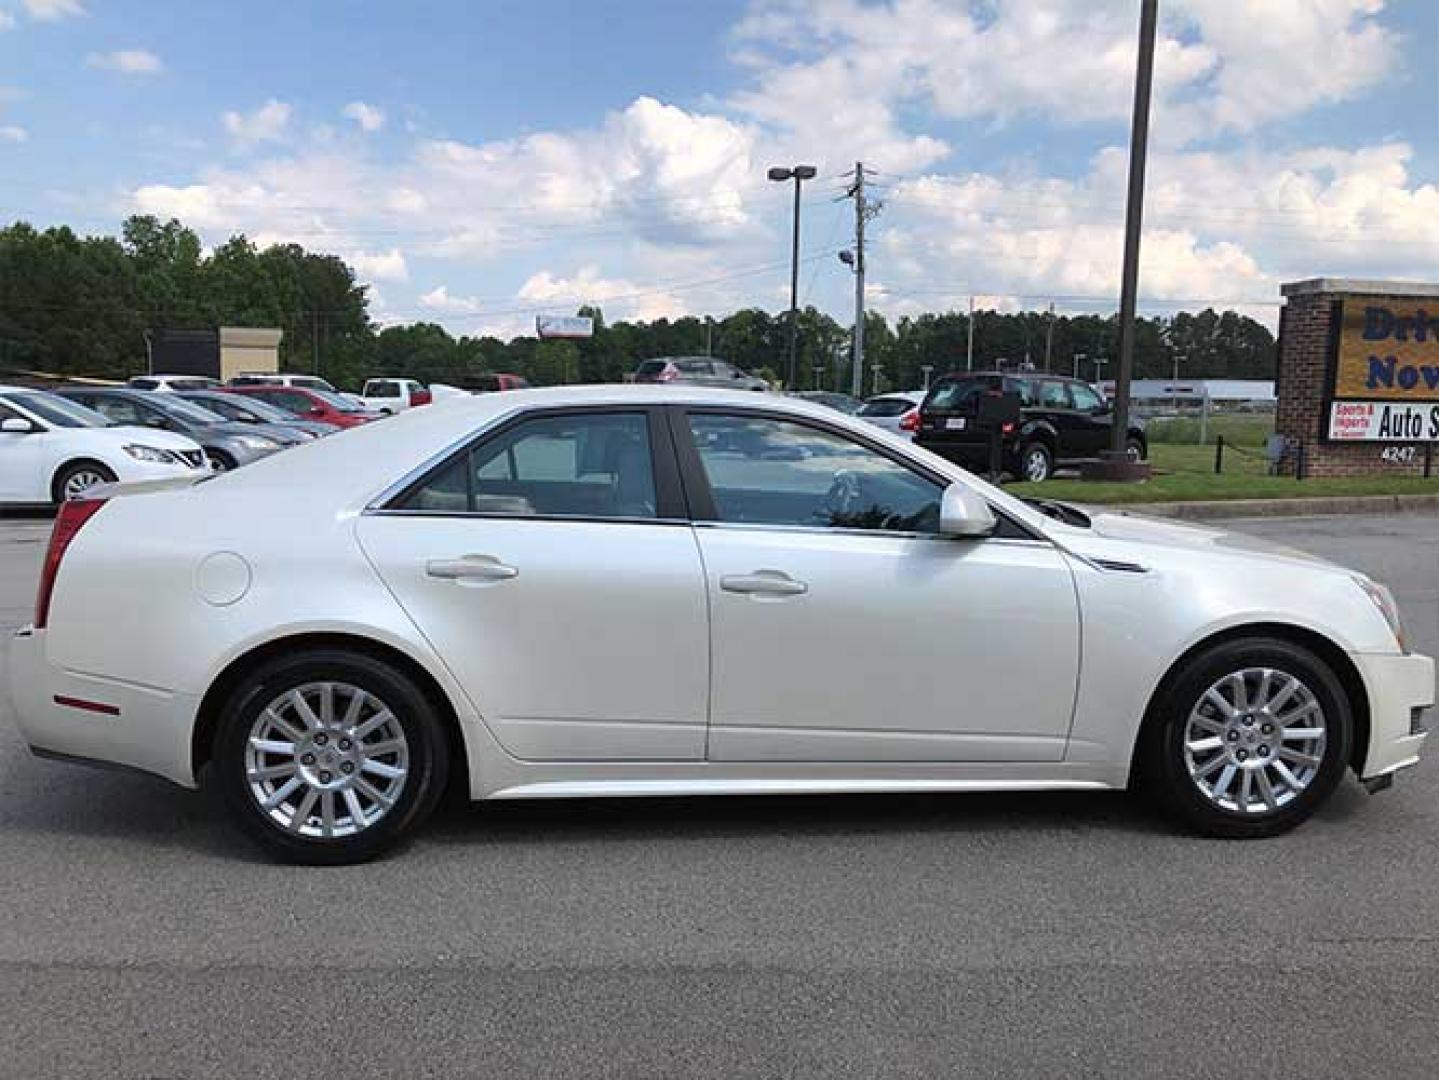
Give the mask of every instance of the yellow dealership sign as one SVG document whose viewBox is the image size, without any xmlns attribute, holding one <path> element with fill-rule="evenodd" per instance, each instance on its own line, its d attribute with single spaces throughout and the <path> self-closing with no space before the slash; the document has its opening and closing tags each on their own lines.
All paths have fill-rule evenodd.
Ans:
<svg viewBox="0 0 1439 1080">
<path fill-rule="evenodd" d="M 1427 402 L 1439 400 L 1439 302 L 1378 297 L 1358 297 L 1343 300 L 1333 388 L 1334 398 L 1354 400 Z"/>
</svg>

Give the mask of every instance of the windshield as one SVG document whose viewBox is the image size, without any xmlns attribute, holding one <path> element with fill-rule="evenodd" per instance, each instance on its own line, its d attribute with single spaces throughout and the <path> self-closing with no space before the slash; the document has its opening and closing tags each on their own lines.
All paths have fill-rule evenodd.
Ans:
<svg viewBox="0 0 1439 1080">
<path fill-rule="evenodd" d="M 91 409 L 61 397 L 40 391 L 9 394 L 8 400 L 47 422 L 59 427 L 74 428 L 115 426 L 107 417 Z"/>
<path fill-rule="evenodd" d="M 192 397 L 187 396 L 186 400 L 233 420 L 240 420 L 253 417 L 264 421 L 286 423 L 294 421 L 295 417 L 291 414 L 258 398 L 249 396 L 242 398 L 238 395 L 228 396 L 218 394 L 214 396 Z"/>
<path fill-rule="evenodd" d="M 344 397 L 335 392 L 329 392 L 322 390 L 310 390 L 314 395 L 338 411 L 346 413 L 361 413 L 367 410 Z"/>
<path fill-rule="evenodd" d="M 221 415 L 187 400 L 171 395 L 155 395 L 147 398 L 148 403 L 173 417 L 195 424 L 213 424 L 225 422 L 225 418 Z"/>
<path fill-rule="evenodd" d="M 970 377 L 942 381 L 932 390 L 924 405 L 927 410 L 944 410 L 955 411 L 967 408 L 982 391 L 992 388 L 999 383 L 995 377 Z"/>
<path fill-rule="evenodd" d="M 337 393 L 332 384 L 323 379 L 315 377 L 291 377 L 290 385 L 305 389 L 330 393 Z"/>
</svg>

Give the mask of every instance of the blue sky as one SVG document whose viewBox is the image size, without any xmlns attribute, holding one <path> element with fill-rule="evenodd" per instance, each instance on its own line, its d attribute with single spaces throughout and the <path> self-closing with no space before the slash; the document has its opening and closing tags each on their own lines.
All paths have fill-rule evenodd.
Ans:
<svg viewBox="0 0 1439 1080">
<path fill-rule="evenodd" d="M 768 164 L 812 160 L 822 171 L 806 197 L 803 298 L 843 316 L 853 285 L 836 256 L 852 224 L 840 174 L 858 158 L 875 167 L 884 209 L 872 227 L 870 302 L 892 316 L 968 303 L 1107 311 L 1116 289 L 1137 0 L 669 0 L 665 2 L 465 2 L 0 0 L 0 215 L 106 233 L 134 210 L 180 216 L 213 244 L 240 230 L 263 242 L 288 239 L 347 256 L 374 290 L 372 312 L 384 320 L 436 319 L 457 332 L 518 333 L 539 314 L 597 301 L 611 317 L 719 313 L 747 304 L 781 308 L 787 296 L 788 193 L 763 180 Z M 1439 42 L 1439 16 L 1430 0 L 1164 0 L 1143 291 L 1149 310 L 1216 303 L 1272 319 L 1279 281 L 1322 274 L 1432 278 L 1439 247 L 1439 84 L 1429 60 Z"/>
</svg>

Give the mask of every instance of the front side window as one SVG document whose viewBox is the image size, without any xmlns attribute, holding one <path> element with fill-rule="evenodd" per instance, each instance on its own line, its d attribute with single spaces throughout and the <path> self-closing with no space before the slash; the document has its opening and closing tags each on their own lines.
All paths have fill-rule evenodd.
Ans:
<svg viewBox="0 0 1439 1080">
<path fill-rule="evenodd" d="M 806 424 L 755 416 L 694 414 L 688 420 L 712 492 L 719 521 L 730 523 L 931 533 L 938 532 L 942 487 L 882 454 L 848 438 Z"/>
<path fill-rule="evenodd" d="M 1100 395 L 1089 386 L 1081 383 L 1071 383 L 1070 391 L 1075 409 L 1093 413 L 1101 411 L 1104 407 L 1104 403 Z"/>
<path fill-rule="evenodd" d="M 588 413 L 537 417 L 522 422 L 470 449 L 399 499 L 396 509 L 449 513 L 607 518 L 656 518 L 657 504 L 648 418 L 641 413 Z"/>
<path fill-rule="evenodd" d="M 713 374 L 713 365 L 707 361 L 678 361 L 674 366 L 683 374 L 693 376 L 707 376 Z"/>
<path fill-rule="evenodd" d="M 40 391 L 16 392 L 12 397 L 14 403 L 55 426 L 70 428 L 97 427 L 109 426 L 111 422 L 103 415 L 79 403 L 60 396 Z"/>
</svg>

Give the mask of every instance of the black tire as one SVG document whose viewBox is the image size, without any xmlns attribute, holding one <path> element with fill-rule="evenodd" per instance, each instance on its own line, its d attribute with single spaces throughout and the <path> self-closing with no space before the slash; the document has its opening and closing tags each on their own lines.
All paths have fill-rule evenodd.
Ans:
<svg viewBox="0 0 1439 1080">
<path fill-rule="evenodd" d="M 1052 452 L 1045 443 L 1035 441 L 1022 446 L 1017 457 L 1015 473 L 1017 479 L 1022 482 L 1040 482 L 1052 478 L 1054 460 Z"/>
<path fill-rule="evenodd" d="M 432 703 L 411 678 L 390 664 L 361 653 L 337 649 L 305 651 L 266 663 L 245 677 L 227 701 L 218 726 L 207 782 L 217 788 L 231 820 L 246 836 L 281 861 L 312 865 L 341 865 L 365 862 L 407 840 L 430 815 L 446 789 L 449 771 L 449 745 Z M 340 683 L 360 689 L 384 704 L 402 731 L 407 752 L 407 774 L 391 792 L 394 802 L 372 823 L 346 836 L 305 836 L 274 819 L 259 804 L 245 769 L 252 730 L 270 705 L 287 692 L 314 683 Z M 331 727 L 336 750 L 344 727 Z M 319 827 L 317 809 L 305 816 Z M 334 805 L 343 809 L 342 793 L 336 793 Z M 309 789 L 301 787 L 296 794 L 307 796 Z"/>
<path fill-rule="evenodd" d="M 66 490 L 75 479 L 88 475 L 98 478 L 90 486 L 101 483 L 113 483 L 117 481 L 116 473 L 98 461 L 83 460 L 69 463 L 58 471 L 52 483 L 52 501 L 56 504 L 63 503 L 67 498 L 75 498 L 78 492 L 66 496 Z"/>
<path fill-rule="evenodd" d="M 1305 821 L 1330 797 L 1342 777 L 1350 755 L 1353 725 L 1351 704 L 1336 674 L 1320 657 L 1303 647 L 1281 639 L 1257 637 L 1223 642 L 1191 658 L 1169 679 L 1151 706 L 1139 747 L 1137 778 L 1142 791 L 1190 831 L 1217 838 L 1254 839 L 1280 835 Z M 1206 691 L 1228 675 L 1250 669 L 1269 669 L 1299 679 L 1321 711 L 1326 735 L 1320 762 L 1307 785 L 1271 810 L 1249 811 L 1223 807 L 1202 790 L 1186 762 L 1185 733 L 1192 713 Z M 1218 788 L 1232 760 L 1222 763 L 1211 788 Z M 1260 764 L 1257 756 L 1249 757 L 1249 770 Z M 1243 780 L 1243 766 L 1236 766 L 1235 778 Z M 1238 739 L 1236 753 L 1243 755 L 1243 738 Z M 1236 731 L 1235 736 L 1249 737 L 1250 731 Z M 1206 758 L 1201 769 L 1216 758 Z M 1230 751 L 1214 751 L 1218 757 Z"/>
<path fill-rule="evenodd" d="M 1145 443 L 1141 440 L 1132 436 L 1126 440 L 1126 450 L 1130 459 L 1137 462 L 1141 462 L 1147 459 L 1147 449 Z"/>
<path fill-rule="evenodd" d="M 232 471 L 238 467 L 236 461 L 226 452 L 214 449 L 206 448 L 204 452 L 211 463 L 214 472 L 227 472 Z"/>
</svg>

